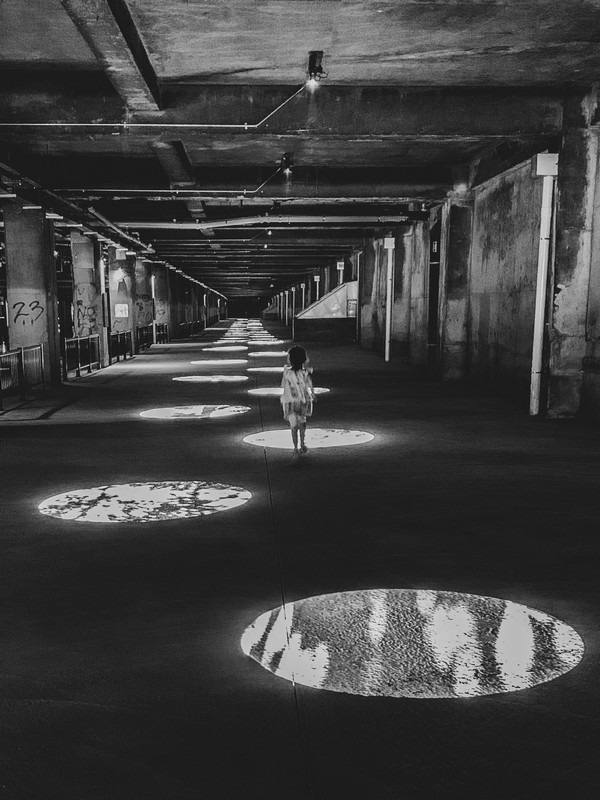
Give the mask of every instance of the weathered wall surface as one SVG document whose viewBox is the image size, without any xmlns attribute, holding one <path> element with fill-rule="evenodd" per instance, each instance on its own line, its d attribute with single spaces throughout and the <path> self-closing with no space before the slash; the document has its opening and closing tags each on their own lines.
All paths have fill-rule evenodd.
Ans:
<svg viewBox="0 0 600 800">
<path fill-rule="evenodd" d="M 473 232 L 469 294 L 469 377 L 493 385 L 527 398 L 529 390 L 531 364 L 542 185 L 542 179 L 532 177 L 531 164 L 527 163 L 491 180 L 476 190 L 473 213 Z"/>
<path fill-rule="evenodd" d="M 410 279 L 409 355 L 409 360 L 411 364 L 422 366 L 427 365 L 427 344 L 429 289 L 429 227 L 424 223 L 416 223 L 412 230 L 412 246 L 407 254 L 407 266 Z"/>
<path fill-rule="evenodd" d="M 387 269 L 387 252 L 384 247 L 384 236 L 368 241 L 364 249 L 360 267 L 359 295 L 360 311 L 360 345 L 383 353 L 385 344 L 386 291 Z M 418 226 L 407 229 L 400 229 L 395 232 L 394 268 L 394 290 L 392 312 L 392 332 L 391 351 L 392 357 L 408 357 L 409 351 L 412 276 L 415 269 L 416 248 L 421 246 L 423 235 Z"/>
</svg>

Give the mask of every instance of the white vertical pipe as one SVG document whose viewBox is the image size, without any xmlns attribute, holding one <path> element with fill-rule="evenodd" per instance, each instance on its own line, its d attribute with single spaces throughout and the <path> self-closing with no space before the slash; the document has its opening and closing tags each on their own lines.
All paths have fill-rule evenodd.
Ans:
<svg viewBox="0 0 600 800">
<path fill-rule="evenodd" d="M 543 347 L 549 251 L 552 222 L 553 200 L 555 177 L 551 175 L 544 175 L 543 182 L 538 259 L 533 338 L 529 414 L 535 415 L 539 414 Z"/>
<path fill-rule="evenodd" d="M 288 325 L 289 323 L 289 291 L 285 289 L 285 324 Z"/>
<path fill-rule="evenodd" d="M 292 293 L 292 319 L 295 315 L 296 307 L 296 287 L 294 286 L 291 291 Z"/>
<path fill-rule="evenodd" d="M 303 282 L 301 285 L 302 297 L 302 306 L 301 310 L 305 310 L 304 309 L 306 305 L 306 283 Z"/>
<path fill-rule="evenodd" d="M 338 285 L 338 286 L 342 284 L 344 279 L 344 262 L 342 261 L 338 261 L 337 263 Z"/>
<path fill-rule="evenodd" d="M 314 281 L 316 285 L 316 300 L 319 300 L 319 288 L 320 278 L 319 274 L 314 276 Z"/>
<path fill-rule="evenodd" d="M 387 253 L 387 269 L 386 292 L 386 308 L 385 331 L 385 341 L 384 358 L 385 362 L 389 362 L 391 357 L 392 318 L 393 300 L 393 256 L 395 243 L 393 237 L 385 237 L 384 242 L 384 247 Z"/>
<path fill-rule="evenodd" d="M 357 291 L 357 298 L 356 321 L 356 342 L 360 344 L 360 275 L 360 263 L 362 251 L 357 253 L 356 260 L 356 269 Z"/>
<path fill-rule="evenodd" d="M 153 313 L 152 324 L 153 340 L 154 345 L 157 341 L 156 326 L 156 313 L 155 290 L 155 275 L 151 273 L 151 292 Z"/>
</svg>

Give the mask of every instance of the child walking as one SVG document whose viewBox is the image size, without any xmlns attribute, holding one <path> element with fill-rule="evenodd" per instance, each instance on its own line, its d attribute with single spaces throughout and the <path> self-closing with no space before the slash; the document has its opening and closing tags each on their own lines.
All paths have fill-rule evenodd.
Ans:
<svg viewBox="0 0 600 800">
<path fill-rule="evenodd" d="M 281 398 L 284 419 L 289 422 L 295 455 L 307 452 L 305 440 L 307 417 L 312 416 L 314 394 L 311 376 L 312 369 L 306 367 L 307 355 L 303 347 L 297 345 L 291 347 L 288 353 L 288 364 L 284 369 L 281 385 L 283 390 Z"/>
</svg>

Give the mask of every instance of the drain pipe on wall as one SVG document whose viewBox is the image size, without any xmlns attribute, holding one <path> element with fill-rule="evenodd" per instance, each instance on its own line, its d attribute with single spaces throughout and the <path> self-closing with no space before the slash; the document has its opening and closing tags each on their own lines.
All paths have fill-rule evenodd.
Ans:
<svg viewBox="0 0 600 800">
<path fill-rule="evenodd" d="M 538 260 L 533 339 L 529 414 L 534 416 L 539 414 L 540 406 L 540 396 L 542 373 L 542 365 L 548 272 L 548 265 L 553 215 L 554 188 L 558 169 L 558 154 L 546 153 L 537 155 L 534 163 L 536 176 L 543 176 L 542 199 L 538 256 Z"/>
<path fill-rule="evenodd" d="M 384 237 L 384 247 L 387 253 L 387 269 L 386 292 L 386 307 L 385 330 L 385 346 L 384 359 L 386 363 L 390 361 L 392 330 L 393 292 L 393 257 L 395 245 L 395 241 L 393 237 Z"/>
</svg>

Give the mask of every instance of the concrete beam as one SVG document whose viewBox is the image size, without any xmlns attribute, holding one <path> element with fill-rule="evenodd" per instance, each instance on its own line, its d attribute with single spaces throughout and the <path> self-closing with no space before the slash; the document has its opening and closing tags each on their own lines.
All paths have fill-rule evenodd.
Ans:
<svg viewBox="0 0 600 800">
<path fill-rule="evenodd" d="M 124 0 L 60 0 L 63 6 L 92 50 L 119 94 L 132 111 L 150 113 L 158 111 L 160 107 L 160 96 L 157 78 L 131 16 L 128 8 Z"/>
</svg>

